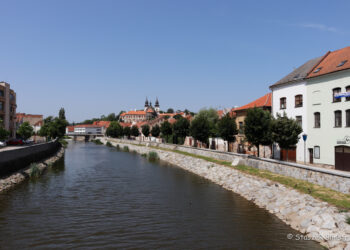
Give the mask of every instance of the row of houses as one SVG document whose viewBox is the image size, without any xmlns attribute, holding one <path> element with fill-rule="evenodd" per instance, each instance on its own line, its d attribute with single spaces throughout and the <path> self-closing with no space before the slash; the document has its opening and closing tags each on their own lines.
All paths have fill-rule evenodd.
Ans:
<svg viewBox="0 0 350 250">
<path fill-rule="evenodd" d="M 322 56 L 309 60 L 275 83 L 270 86 L 271 92 L 256 100 L 244 106 L 229 110 L 236 119 L 237 126 L 239 130 L 236 140 L 231 151 L 250 154 L 256 154 L 257 149 L 249 144 L 245 139 L 243 130 L 246 113 L 249 108 L 259 107 L 272 112 L 272 116 L 283 115 L 293 118 L 299 123 L 303 130 L 298 143 L 288 154 L 288 159 L 295 162 L 320 165 L 324 167 L 350 171 L 350 46 L 336 51 L 329 51 Z M 285 150 L 281 150 L 276 144 L 271 147 L 260 147 L 264 156 L 283 160 L 287 158 Z M 227 143 L 217 138 L 212 138 L 210 147 L 215 149 L 228 150 Z M 222 115 L 226 113 L 223 111 L 218 112 Z"/>
</svg>

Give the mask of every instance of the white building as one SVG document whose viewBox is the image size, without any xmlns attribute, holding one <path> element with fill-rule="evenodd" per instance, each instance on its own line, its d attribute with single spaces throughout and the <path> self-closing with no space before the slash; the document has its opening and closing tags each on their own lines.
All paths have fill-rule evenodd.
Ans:
<svg viewBox="0 0 350 250">
<path fill-rule="evenodd" d="M 278 114 L 282 116 L 285 114 L 289 117 L 297 120 L 303 129 L 303 134 L 307 134 L 308 130 L 308 125 L 306 106 L 308 99 L 306 88 L 306 81 L 305 79 L 314 66 L 318 64 L 322 57 L 320 57 L 308 61 L 304 64 L 271 86 L 269 87 L 272 91 L 272 113 L 276 118 Z M 306 149 L 301 135 L 295 149 L 288 150 L 288 159 L 292 161 L 303 162 L 308 162 L 309 156 L 308 150 Z M 286 160 L 286 151 L 279 148 L 278 145 L 274 145 L 274 158 L 279 159 Z"/>
<path fill-rule="evenodd" d="M 78 125 L 74 126 L 74 134 L 85 134 L 83 135 L 90 134 L 102 134 L 102 128 L 101 126 L 91 125 Z"/>
<path fill-rule="evenodd" d="M 307 106 L 308 128 L 308 135 L 307 146 L 312 153 L 310 160 L 316 163 L 329 165 L 337 169 L 350 171 L 350 46 L 333 52 L 329 52 L 325 58 L 309 73 L 307 81 L 307 88 L 308 102 Z"/>
</svg>

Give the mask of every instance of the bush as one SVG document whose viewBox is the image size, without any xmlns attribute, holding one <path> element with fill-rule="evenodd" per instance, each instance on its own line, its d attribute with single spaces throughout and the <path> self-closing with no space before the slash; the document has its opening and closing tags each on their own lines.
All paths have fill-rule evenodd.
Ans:
<svg viewBox="0 0 350 250">
<path fill-rule="evenodd" d="M 144 153 L 140 155 L 143 157 L 147 157 L 147 155 L 148 154 Z"/>
<path fill-rule="evenodd" d="M 147 157 L 149 161 L 155 161 L 159 160 L 159 156 L 158 156 L 157 152 L 152 151 L 148 153 L 148 157 Z"/>
<path fill-rule="evenodd" d="M 108 141 L 107 140 L 106 146 L 108 147 L 112 147 L 113 145 Z"/>
<path fill-rule="evenodd" d="M 346 223 L 349 224 L 350 224 L 350 217 L 348 215 L 346 218 Z"/>
<path fill-rule="evenodd" d="M 129 147 L 128 146 L 124 146 L 123 149 L 124 152 L 129 152 Z"/>
<path fill-rule="evenodd" d="M 64 139 L 60 138 L 62 139 L 59 139 L 59 142 L 63 148 L 67 148 L 68 142 Z"/>
<path fill-rule="evenodd" d="M 103 144 L 100 139 L 96 139 L 92 141 L 97 145 L 103 145 Z"/>
<path fill-rule="evenodd" d="M 29 175 L 31 179 L 36 178 L 38 178 L 41 174 L 41 170 L 39 169 L 37 164 L 31 164 L 30 167 L 30 171 Z"/>
<path fill-rule="evenodd" d="M 118 150 L 120 150 L 120 147 L 118 143 L 116 146 L 117 151 Z"/>
</svg>

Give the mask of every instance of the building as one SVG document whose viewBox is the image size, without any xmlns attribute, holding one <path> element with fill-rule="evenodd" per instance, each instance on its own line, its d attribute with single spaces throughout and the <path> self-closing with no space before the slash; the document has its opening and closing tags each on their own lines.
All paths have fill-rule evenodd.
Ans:
<svg viewBox="0 0 350 250">
<path fill-rule="evenodd" d="M 16 116 L 16 129 L 18 129 L 24 122 L 28 122 L 33 128 L 34 133 L 37 133 L 41 128 L 43 124 L 43 115 L 29 114 L 21 113 L 17 113 Z"/>
<path fill-rule="evenodd" d="M 11 89 L 10 88 L 10 84 L 9 84 L 5 82 L 0 82 L 0 119 L 2 122 L 2 124 L 6 130 L 10 131 L 10 136 L 15 138 L 16 134 L 16 107 L 17 109 L 16 101 L 16 93 Z"/>
<path fill-rule="evenodd" d="M 309 72 L 321 61 L 323 57 L 319 57 L 310 60 L 305 63 L 269 87 L 271 88 L 272 94 L 272 113 L 276 118 L 278 114 L 282 116 L 285 114 L 289 117 L 297 120 L 303 130 L 303 133 L 307 134 L 307 121 L 306 117 L 307 113 L 306 109 L 307 103 L 306 78 Z M 309 158 L 309 154 L 306 150 L 306 156 L 304 155 L 305 151 L 303 139 L 301 137 L 295 148 L 288 150 L 288 159 L 291 161 L 303 162 Z M 287 160 L 286 150 L 281 150 L 276 143 L 273 150 L 275 159 Z"/>
<path fill-rule="evenodd" d="M 160 113 L 160 107 L 159 103 L 158 98 L 156 100 L 155 107 L 153 107 L 151 102 L 148 102 L 148 99 L 146 98 L 145 104 L 143 110 L 136 110 L 123 113 L 120 116 L 120 121 L 126 123 L 137 123 L 142 121 L 149 120 L 156 118 Z"/>
<path fill-rule="evenodd" d="M 309 162 L 314 163 L 328 165 L 337 169 L 350 171 L 350 46 L 336 51 L 328 52 L 325 57 L 309 72 L 307 79 L 307 94 L 308 98 L 307 105 L 307 146 L 310 157 Z"/>
<path fill-rule="evenodd" d="M 236 123 L 238 131 L 238 135 L 236 135 L 236 141 L 233 145 L 232 151 L 240 153 L 244 153 L 248 154 L 257 155 L 257 151 L 256 147 L 251 145 L 247 142 L 245 137 L 243 127 L 244 129 L 244 122 L 247 115 L 248 109 L 256 107 L 260 108 L 267 111 L 271 112 L 271 105 L 272 95 L 273 94 L 269 93 L 243 106 L 236 108 L 232 110 L 235 114 L 236 119 Z M 271 154 L 271 150 L 269 147 L 261 146 L 260 150 L 261 154 L 260 155 L 268 158 Z"/>
<path fill-rule="evenodd" d="M 74 128 L 74 134 L 92 135 L 96 135 L 103 134 L 102 129 L 102 127 L 100 126 L 89 124 L 83 124 L 81 125 L 75 125 Z M 68 128 L 68 132 L 70 130 L 72 130 Z"/>
</svg>

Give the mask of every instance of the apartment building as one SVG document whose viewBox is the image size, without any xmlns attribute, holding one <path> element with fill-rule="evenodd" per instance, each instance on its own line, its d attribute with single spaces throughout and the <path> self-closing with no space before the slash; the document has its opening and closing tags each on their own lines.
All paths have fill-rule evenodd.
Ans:
<svg viewBox="0 0 350 250">
<path fill-rule="evenodd" d="M 15 137 L 16 133 L 16 107 L 17 109 L 16 100 L 16 93 L 10 88 L 10 84 L 7 83 L 2 81 L 1 83 L 0 81 L 0 120 L 2 121 L 2 125 L 6 130 L 10 131 L 10 135 L 11 137 Z"/>
</svg>

